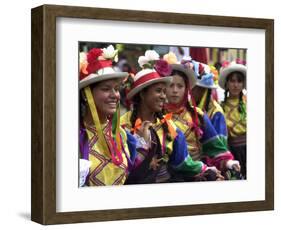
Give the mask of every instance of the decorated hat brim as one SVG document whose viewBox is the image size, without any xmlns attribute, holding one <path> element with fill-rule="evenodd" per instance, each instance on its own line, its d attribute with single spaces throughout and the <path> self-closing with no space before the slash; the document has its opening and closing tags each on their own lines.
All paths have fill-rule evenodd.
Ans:
<svg viewBox="0 0 281 230">
<path fill-rule="evenodd" d="M 194 71 L 189 68 L 185 68 L 183 65 L 179 64 L 171 64 L 172 69 L 183 73 L 187 76 L 191 90 L 196 84 L 196 77 Z"/>
<path fill-rule="evenodd" d="M 123 79 L 127 77 L 128 75 L 128 73 L 126 72 L 117 72 L 115 73 L 107 74 L 103 75 L 99 75 L 91 74 L 84 79 L 79 82 L 79 89 L 85 88 L 86 87 L 92 84 L 97 83 L 103 81 L 114 79 Z"/>
<path fill-rule="evenodd" d="M 234 72 L 240 72 L 244 75 L 245 81 L 245 86 L 244 86 L 246 89 L 246 82 L 247 70 L 246 66 L 239 64 L 233 66 L 227 67 L 221 71 L 219 79 L 219 86 L 223 89 L 225 89 L 226 80 L 229 75 L 230 74 Z"/>
<path fill-rule="evenodd" d="M 151 85 L 158 83 L 170 83 L 172 81 L 172 77 L 159 77 L 161 78 L 154 79 L 147 81 L 144 83 L 134 88 L 127 94 L 127 98 L 130 99 L 131 99 L 137 94 L 145 88 Z"/>
<path fill-rule="evenodd" d="M 199 82 L 197 82 L 196 85 L 197 86 L 210 89 L 215 89 L 218 87 L 215 85 L 206 85 Z"/>
</svg>

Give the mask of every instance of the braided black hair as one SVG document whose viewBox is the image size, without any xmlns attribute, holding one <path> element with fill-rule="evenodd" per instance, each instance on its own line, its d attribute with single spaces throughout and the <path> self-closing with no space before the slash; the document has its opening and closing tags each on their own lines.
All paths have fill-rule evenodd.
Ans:
<svg viewBox="0 0 281 230">
<path fill-rule="evenodd" d="M 211 96 L 212 90 L 210 89 L 208 89 L 206 101 L 204 109 L 206 110 L 204 111 L 208 111 L 210 100 L 211 102 Z"/>
<path fill-rule="evenodd" d="M 239 113 L 242 113 L 243 99 L 243 92 L 241 91 L 239 95 L 239 105 L 238 109 Z"/>
<path fill-rule="evenodd" d="M 165 122 L 161 124 L 162 127 L 164 132 L 166 135 L 166 140 L 171 141 L 172 141 L 172 138 L 169 132 L 167 123 Z M 156 112 L 155 114 L 157 118 L 159 118 L 161 121 L 163 118 L 163 112 Z"/>
<path fill-rule="evenodd" d="M 141 100 L 140 95 L 138 94 L 134 97 L 133 102 L 133 107 L 131 116 L 130 120 L 131 124 L 131 127 L 134 127 L 136 121 L 138 117 L 137 118 L 138 114 L 138 107 Z"/>
</svg>

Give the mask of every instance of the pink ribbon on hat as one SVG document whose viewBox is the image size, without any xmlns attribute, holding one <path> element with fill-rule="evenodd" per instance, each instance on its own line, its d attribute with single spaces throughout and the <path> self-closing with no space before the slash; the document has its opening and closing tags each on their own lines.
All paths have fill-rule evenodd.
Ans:
<svg viewBox="0 0 281 230">
<path fill-rule="evenodd" d="M 246 63 L 246 61 L 239 58 L 237 58 L 236 61 L 237 64 L 240 64 L 245 65 Z"/>
</svg>

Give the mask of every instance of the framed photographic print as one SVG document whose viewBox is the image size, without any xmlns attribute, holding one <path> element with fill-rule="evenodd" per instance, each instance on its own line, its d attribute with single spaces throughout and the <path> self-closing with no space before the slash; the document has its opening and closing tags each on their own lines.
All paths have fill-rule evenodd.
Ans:
<svg viewBox="0 0 281 230">
<path fill-rule="evenodd" d="M 269 19 L 216 16 L 96 8 L 52 5 L 43 5 L 32 10 L 32 190 L 31 220 L 44 224 L 52 224 L 180 216 L 266 210 L 273 210 L 274 206 L 274 45 L 274 21 Z M 247 137 L 245 147 L 247 151 L 247 173 L 235 180 L 190 182 L 185 178 L 177 183 L 169 179 L 167 183 L 157 183 L 157 179 L 139 182 L 136 178 L 129 186 L 129 179 L 133 174 L 127 158 L 123 174 L 114 178 L 116 171 L 106 168 L 109 164 L 122 165 L 118 154 L 106 159 L 97 151 L 90 152 L 100 163 L 94 162 L 95 170 L 90 167 L 90 172 L 84 177 L 85 181 L 81 183 L 81 127 L 88 122 L 81 122 L 83 110 L 80 100 L 84 100 L 89 104 L 91 100 L 86 91 L 88 83 L 81 88 L 81 82 L 88 80 L 92 83 L 97 82 L 90 77 L 107 76 L 109 80 L 114 76 L 123 76 L 120 72 L 126 73 L 127 78 L 131 73 L 134 81 L 141 70 L 139 58 L 143 56 L 142 61 L 150 55 L 160 54 L 156 61 L 172 51 L 180 59 L 191 62 L 195 72 L 198 63 L 198 74 L 203 63 L 219 68 L 223 61 L 236 62 L 247 67 L 246 90 L 242 91 L 247 95 L 245 114 L 247 114 Z M 109 106 L 107 111 L 116 110 L 117 101 L 113 100 L 102 104 L 102 98 L 94 102 L 99 120 L 94 120 L 94 131 L 105 130 L 101 117 L 101 108 Z M 111 69 L 114 73 L 90 75 L 89 52 L 98 60 L 91 68 L 97 71 L 101 69 Z M 117 153 L 125 149 L 118 141 L 123 140 L 123 136 L 110 131 L 109 136 Z M 119 86 L 113 87 L 98 83 L 101 88 L 90 89 L 93 95 L 100 91 L 105 92 L 108 87 L 119 96 Z M 122 115 L 132 110 L 132 106 L 126 107 L 125 95 L 121 94 Z M 86 78 L 81 77 L 81 62 L 87 57 Z M 106 141 L 100 143 L 99 152 L 112 152 Z M 166 116 L 160 119 L 170 133 L 173 133 Z M 164 146 L 176 146 L 175 142 L 180 134 L 176 133 L 171 145 L 158 141 Z M 108 62 L 107 57 L 115 58 L 118 49 L 119 57 L 115 64 Z M 111 182 L 99 175 L 104 170 L 108 170 L 106 175 L 111 177 Z M 174 148 L 166 160 L 168 166 L 173 160 Z M 119 115 L 116 126 L 109 122 L 113 130 L 121 130 L 112 127 L 119 127 Z M 217 95 L 217 101 L 223 102 L 223 93 Z M 133 87 L 139 86 L 145 82 L 133 82 Z M 202 166 L 201 174 L 206 162 L 200 162 Z M 88 136 L 90 128 L 84 127 Z M 93 136 L 89 143 L 97 141 Z M 112 185 L 110 186 L 88 186 L 90 185 Z M 89 106 L 89 114 L 94 114 Z M 146 54 L 147 50 L 156 52 Z M 149 163 L 149 169 L 155 167 Z M 155 77 L 155 73 L 148 75 Z M 211 71 L 212 67 L 206 68 Z M 104 138 L 102 134 L 98 136 Z"/>
</svg>

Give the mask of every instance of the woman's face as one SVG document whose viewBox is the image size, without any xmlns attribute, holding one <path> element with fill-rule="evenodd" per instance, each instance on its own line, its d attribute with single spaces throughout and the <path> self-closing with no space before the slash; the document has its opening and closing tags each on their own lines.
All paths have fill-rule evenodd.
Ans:
<svg viewBox="0 0 281 230">
<path fill-rule="evenodd" d="M 144 91 L 142 91 L 140 95 L 141 95 L 142 102 L 146 107 L 146 108 L 152 112 L 161 112 L 163 108 L 166 98 L 166 84 L 164 83 L 157 83 L 150 86 Z"/>
<path fill-rule="evenodd" d="M 239 73 L 234 73 L 230 75 L 229 76 L 227 80 L 226 86 L 229 91 L 230 95 L 230 97 L 239 97 L 239 96 L 242 91 L 244 87 L 244 84 L 243 79 L 240 75 Z"/>
<path fill-rule="evenodd" d="M 119 86 L 120 88 L 121 80 L 111 79 L 113 80 L 107 80 L 100 83 L 99 83 L 92 88 L 92 92 L 97 110 L 99 116 L 101 120 L 105 120 L 108 116 L 113 115 L 115 112 L 120 99 Z"/>
<path fill-rule="evenodd" d="M 182 101 L 185 94 L 186 88 L 185 82 L 183 78 L 184 77 L 182 77 L 178 75 L 173 75 L 172 81 L 168 87 L 167 88 L 166 92 L 167 98 L 169 103 L 174 104 L 178 104 Z"/>
</svg>

